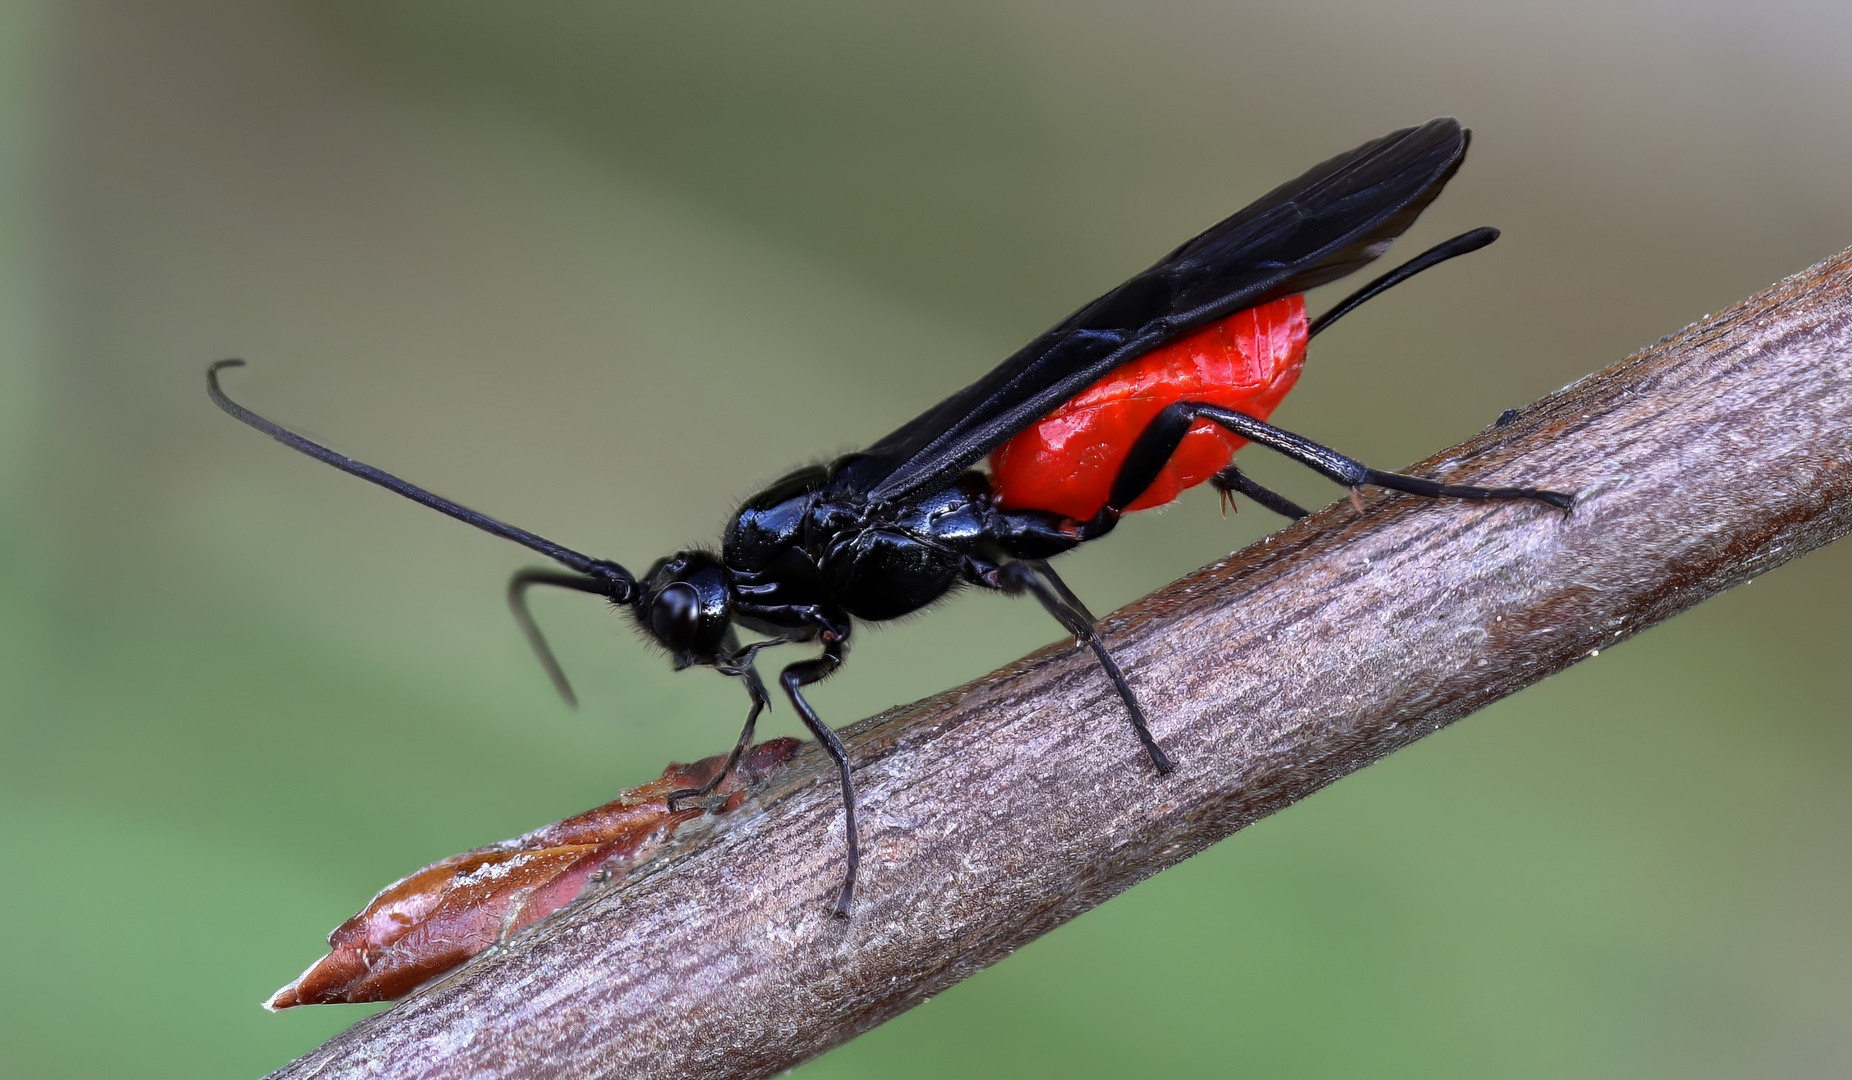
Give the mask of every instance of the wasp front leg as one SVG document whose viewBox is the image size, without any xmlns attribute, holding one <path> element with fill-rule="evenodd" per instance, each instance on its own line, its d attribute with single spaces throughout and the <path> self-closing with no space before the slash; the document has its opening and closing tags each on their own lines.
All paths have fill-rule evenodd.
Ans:
<svg viewBox="0 0 1852 1080">
<path fill-rule="evenodd" d="M 763 683 L 752 663 L 752 655 L 761 645 L 743 650 L 739 648 L 737 639 L 729 631 L 730 666 L 722 669 L 722 673 L 734 675 L 742 679 L 747 689 L 751 703 L 748 715 L 736 744 L 719 771 L 700 788 L 678 789 L 667 796 L 666 803 L 671 812 L 677 811 L 677 802 L 702 798 L 712 792 L 732 773 L 753 739 L 758 718 L 769 702 Z"/>
</svg>

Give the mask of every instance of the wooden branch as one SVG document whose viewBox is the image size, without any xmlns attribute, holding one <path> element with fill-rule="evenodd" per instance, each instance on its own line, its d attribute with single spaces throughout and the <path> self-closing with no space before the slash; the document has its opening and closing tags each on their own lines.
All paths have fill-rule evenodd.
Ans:
<svg viewBox="0 0 1852 1080">
<path fill-rule="evenodd" d="M 1534 404 L 1516 420 L 1407 470 L 1461 484 L 1532 484 L 1579 493 L 1571 515 L 1528 504 L 1478 505 L 1369 493 L 1361 515 L 1345 500 L 1106 619 L 1107 636 L 1180 770 L 1160 779 L 1146 761 L 1109 686 L 1086 651 L 1052 646 L 979 681 L 856 724 L 847 734 L 861 791 L 865 872 L 852 920 L 829 917 L 844 862 L 837 789 L 814 745 L 742 811 L 468 966 L 447 981 L 356 1025 L 277 1076 L 759 1077 L 810 1059 L 916 1004 L 1133 884 L 1444 725 L 1839 536 L 1852 527 L 1852 250 Z"/>
</svg>

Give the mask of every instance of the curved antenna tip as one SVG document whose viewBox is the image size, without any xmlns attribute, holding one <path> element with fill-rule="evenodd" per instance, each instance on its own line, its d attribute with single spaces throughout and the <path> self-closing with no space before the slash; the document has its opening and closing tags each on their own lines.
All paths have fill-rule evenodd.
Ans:
<svg viewBox="0 0 1852 1080">
<path fill-rule="evenodd" d="M 510 579 L 506 595 L 513 613 L 523 633 L 562 700 L 570 707 L 576 709 L 579 703 L 569 681 L 528 607 L 526 600 L 526 590 L 533 585 L 545 585 L 600 595 L 609 596 L 606 583 L 590 577 L 561 574 L 551 571 L 529 569 L 518 572 Z"/>
<path fill-rule="evenodd" d="M 384 471 L 352 459 L 277 424 L 233 401 L 222 389 L 217 375 L 221 368 L 245 365 L 243 359 L 229 358 L 213 363 L 207 371 L 207 388 L 210 399 L 230 416 L 303 454 L 400 495 L 484 531 L 519 544 L 547 556 L 579 574 L 592 575 L 607 583 L 594 590 L 616 597 L 631 598 L 636 582 L 619 564 L 605 560 L 597 560 L 470 509 Z"/>
</svg>

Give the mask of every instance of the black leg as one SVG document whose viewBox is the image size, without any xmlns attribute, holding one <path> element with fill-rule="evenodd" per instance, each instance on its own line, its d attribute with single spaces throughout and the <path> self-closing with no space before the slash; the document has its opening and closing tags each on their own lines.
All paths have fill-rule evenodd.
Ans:
<svg viewBox="0 0 1852 1080">
<path fill-rule="evenodd" d="M 1199 407 L 1186 403 L 1180 403 L 1164 410 L 1147 426 L 1122 462 L 1109 494 L 1108 504 L 1095 519 L 1082 528 L 1085 539 L 1094 539 L 1093 532 L 1104 532 L 1098 527 L 1116 521 L 1124 508 L 1139 498 L 1158 476 L 1199 417 L 1190 410 Z M 1308 511 L 1244 476 L 1235 465 L 1231 464 L 1212 477 L 1211 484 L 1226 498 L 1232 491 L 1246 494 L 1264 507 L 1294 519 L 1306 516 Z"/>
<path fill-rule="evenodd" d="M 1043 560 L 1024 560 L 1006 564 L 998 570 L 997 581 L 1000 590 L 1012 594 L 1031 592 L 1053 616 L 1071 633 L 1090 646 L 1126 706 L 1133 726 L 1151 761 L 1161 774 L 1169 774 L 1175 767 L 1152 736 L 1139 705 L 1127 681 L 1107 650 L 1094 625 L 1095 620 L 1082 603 Z"/>
<path fill-rule="evenodd" d="M 737 742 L 721 769 L 706 783 L 698 789 L 679 789 L 669 794 L 666 801 L 670 812 L 676 812 L 678 800 L 702 798 L 718 787 L 733 770 L 753 739 L 757 718 L 768 703 L 764 687 L 756 671 L 748 666 L 741 677 L 746 684 L 751 701 L 749 713 Z"/>
<path fill-rule="evenodd" d="M 1236 465 L 1230 464 L 1213 476 L 1209 483 L 1225 498 L 1225 505 L 1232 502 L 1232 495 L 1238 493 L 1247 496 L 1263 507 L 1295 520 L 1305 517 L 1309 512 L 1282 496 L 1247 477 Z"/>
<path fill-rule="evenodd" d="M 1196 416 L 1184 408 L 1174 405 L 1160 412 L 1143 431 L 1121 464 L 1110 490 L 1107 505 L 1101 513 L 1116 518 L 1125 508 L 1138 499 L 1158 476 L 1195 422 Z"/>
<path fill-rule="evenodd" d="M 846 750 L 835 732 L 823 722 L 802 694 L 800 688 L 828 677 L 841 665 L 845 643 L 840 639 L 827 641 L 823 655 L 815 659 L 794 663 L 783 669 L 780 679 L 794 707 L 807 727 L 836 762 L 842 786 L 847 854 L 847 874 L 834 908 L 836 917 L 848 918 L 859 868 L 859 844 L 856 814 L 856 799 Z"/>
<path fill-rule="evenodd" d="M 1142 494 L 1189 427 L 1199 418 L 1207 418 L 1240 437 L 1280 453 L 1349 488 L 1368 484 L 1432 498 L 1444 497 L 1477 500 L 1536 500 L 1566 511 L 1573 506 L 1572 495 L 1532 488 L 1491 488 L 1441 484 L 1420 478 L 1375 470 L 1326 447 L 1233 410 L 1204 403 L 1181 402 L 1164 409 L 1139 437 L 1113 486 L 1108 511 L 1118 511 Z"/>
</svg>

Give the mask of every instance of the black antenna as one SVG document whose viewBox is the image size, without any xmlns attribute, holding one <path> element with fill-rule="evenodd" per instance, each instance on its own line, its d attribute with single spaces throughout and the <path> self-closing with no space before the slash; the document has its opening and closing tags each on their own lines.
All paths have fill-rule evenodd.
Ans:
<svg viewBox="0 0 1852 1080">
<path fill-rule="evenodd" d="M 1308 338 L 1315 336 L 1343 316 L 1379 294 L 1440 263 L 1487 246 L 1500 237 L 1500 230 L 1490 227 L 1481 227 L 1443 242 L 1369 283 L 1321 315 L 1309 325 Z"/>
<path fill-rule="evenodd" d="M 530 569 L 517 572 L 510 580 L 507 595 L 510 606 L 523 633 L 562 699 L 574 709 L 579 705 L 576 695 L 527 605 L 526 590 L 533 585 L 546 585 L 602 595 L 610 595 L 603 582 L 589 577 L 576 577 L 551 571 Z"/>
<path fill-rule="evenodd" d="M 640 595 L 635 578 L 621 566 L 611 561 L 594 559 L 527 531 L 501 522 L 370 466 L 353 460 L 274 423 L 231 400 L 221 389 L 217 373 L 223 368 L 245 366 L 242 359 L 226 359 L 210 365 L 207 376 L 209 394 L 216 405 L 235 418 L 299 452 L 487 532 L 535 550 L 589 579 L 584 590 L 606 596 L 618 603 L 635 604 Z"/>
</svg>

